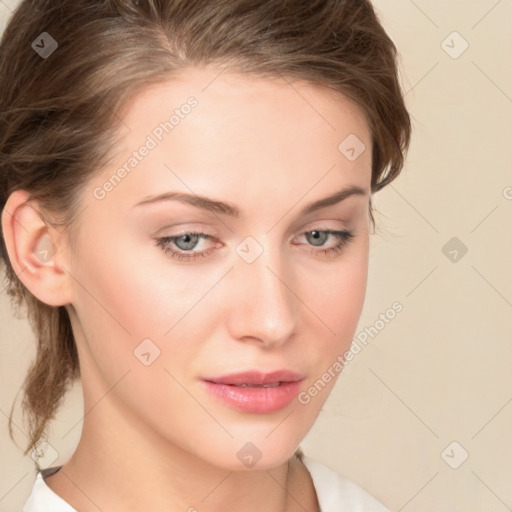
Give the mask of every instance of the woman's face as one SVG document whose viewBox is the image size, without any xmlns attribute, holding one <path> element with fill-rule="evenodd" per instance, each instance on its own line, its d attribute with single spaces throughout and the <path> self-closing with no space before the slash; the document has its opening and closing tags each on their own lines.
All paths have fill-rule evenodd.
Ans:
<svg viewBox="0 0 512 512">
<path fill-rule="evenodd" d="M 79 350 L 86 409 L 94 408 L 127 444 L 136 436 L 197 457 L 214 465 L 235 470 L 244 469 L 243 456 L 252 456 L 259 468 L 272 467 L 287 460 L 312 426 L 339 373 L 343 353 L 349 348 L 360 316 L 366 289 L 369 240 L 369 198 L 371 171 L 371 135 L 361 111 L 343 97 L 309 85 L 257 79 L 204 68 L 190 68 L 173 81 L 148 88 L 131 101 L 122 118 L 123 141 L 116 148 L 115 162 L 93 178 L 84 192 L 77 252 L 67 260 L 72 295 L 71 314 Z M 245 371 L 271 372 L 286 369 L 304 377 L 298 385 L 270 390 L 208 385 L 202 380 Z M 318 202 L 355 186 L 362 190 L 322 203 Z M 219 399 L 212 390 L 235 393 L 235 402 Z M 149 200 L 164 194 L 182 194 L 182 198 Z M 284 388 L 290 389 L 295 398 L 286 402 Z"/>
</svg>

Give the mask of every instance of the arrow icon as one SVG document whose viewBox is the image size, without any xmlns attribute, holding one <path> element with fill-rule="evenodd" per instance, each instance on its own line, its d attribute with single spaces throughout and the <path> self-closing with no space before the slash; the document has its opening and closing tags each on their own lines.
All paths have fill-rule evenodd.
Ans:
<svg viewBox="0 0 512 512">
<path fill-rule="evenodd" d="M 458 255 L 458 251 L 454 249 L 454 250 L 449 251 L 449 254 L 452 255 L 453 255 L 453 259 L 456 260 Z"/>
<path fill-rule="evenodd" d="M 150 339 L 146 338 L 135 348 L 133 352 L 135 357 L 145 366 L 149 366 L 160 356 L 161 352 L 158 346 Z"/>
<path fill-rule="evenodd" d="M 456 441 L 452 441 L 441 453 L 441 457 L 446 463 L 449 466 L 454 470 L 461 466 L 467 459 L 469 455 L 465 448 Z"/>
<path fill-rule="evenodd" d="M 249 264 L 256 260 L 263 252 L 263 248 L 261 246 L 258 241 L 251 236 L 247 236 L 244 240 L 241 241 L 236 248 L 236 252 L 245 262 Z"/>
<path fill-rule="evenodd" d="M 42 32 L 32 41 L 31 46 L 33 50 L 37 52 L 40 56 L 45 59 L 49 57 L 58 47 L 58 43 L 51 35 L 46 32 Z"/>
<path fill-rule="evenodd" d="M 338 146 L 338 150 L 350 161 L 354 161 L 363 153 L 366 148 L 362 140 L 355 134 L 351 132 Z"/>
<path fill-rule="evenodd" d="M 447 35 L 440 45 L 443 50 L 453 59 L 457 59 L 468 49 L 469 45 L 468 41 L 459 33 L 456 30 Z"/>
<path fill-rule="evenodd" d="M 441 249 L 442 253 L 453 263 L 458 263 L 465 255 L 468 251 L 468 248 L 458 237 L 454 236 L 449 241 L 445 243 Z"/>
<path fill-rule="evenodd" d="M 248 442 L 237 452 L 237 456 L 242 463 L 247 467 L 251 467 L 255 465 L 261 458 L 262 454 L 254 444 L 250 442 Z"/>
</svg>

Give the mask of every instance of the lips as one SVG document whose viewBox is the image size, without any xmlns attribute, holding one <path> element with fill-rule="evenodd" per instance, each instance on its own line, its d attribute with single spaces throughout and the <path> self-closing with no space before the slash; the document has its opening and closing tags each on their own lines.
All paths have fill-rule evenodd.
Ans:
<svg viewBox="0 0 512 512">
<path fill-rule="evenodd" d="M 250 371 L 242 372 L 216 377 L 209 377 L 202 379 L 208 382 L 210 382 L 240 387 L 276 387 L 283 383 L 297 382 L 305 378 L 304 376 L 296 372 L 287 369 L 283 369 L 268 373 L 257 371 Z"/>
<path fill-rule="evenodd" d="M 299 373 L 288 370 L 280 370 L 269 373 L 264 373 L 257 371 L 250 371 L 222 376 L 202 379 L 202 384 L 205 390 L 217 400 L 229 407 L 245 413 L 261 414 L 272 413 L 288 407 L 296 397 L 299 392 L 305 377 Z"/>
</svg>

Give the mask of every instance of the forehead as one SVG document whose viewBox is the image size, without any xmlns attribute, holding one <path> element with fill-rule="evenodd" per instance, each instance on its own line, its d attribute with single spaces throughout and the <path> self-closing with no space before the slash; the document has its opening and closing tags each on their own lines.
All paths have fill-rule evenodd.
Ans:
<svg viewBox="0 0 512 512">
<path fill-rule="evenodd" d="M 183 69 L 175 78 L 166 82 L 148 86 L 128 101 L 121 113 L 121 137 L 112 166 L 103 174 L 102 179 L 106 179 L 121 165 L 128 171 L 116 187 L 115 194 L 132 202 L 142 196 L 162 192 L 165 188 L 224 198 L 226 193 L 247 191 L 253 196 L 268 197 L 269 205 L 278 198 L 273 192 L 287 190 L 297 201 L 307 189 L 318 188 L 318 194 L 308 195 L 309 199 L 349 184 L 369 188 L 371 173 L 371 135 L 363 111 L 345 96 L 333 90 L 286 78 L 259 78 L 207 67 Z M 144 146 L 152 147 L 141 160 L 135 161 L 133 154 Z M 134 166 L 126 165 L 131 159 Z"/>
<path fill-rule="evenodd" d="M 270 78 L 227 71 L 210 66 L 204 67 L 192 67 L 180 70 L 172 80 L 147 86 L 141 90 L 128 101 L 121 112 L 126 127 L 149 130 L 155 120 L 151 114 L 156 114 L 160 121 L 165 120 L 189 98 L 193 97 L 197 99 L 200 108 L 194 108 L 194 115 L 187 124 L 194 123 L 194 118 L 201 119 L 201 123 L 195 124 L 196 129 L 208 119 L 209 123 L 215 123 L 226 128 L 238 125 L 243 126 L 244 119 L 253 122 L 255 135 L 258 135 L 259 120 L 268 121 L 277 128 L 284 124 L 292 135 L 298 127 L 288 124 L 290 120 L 299 121 L 301 127 L 311 129 L 320 133 L 329 129 L 341 136 L 346 129 L 352 129 L 365 139 L 369 136 L 367 123 L 362 109 L 346 96 L 330 88 L 287 77 Z"/>
</svg>

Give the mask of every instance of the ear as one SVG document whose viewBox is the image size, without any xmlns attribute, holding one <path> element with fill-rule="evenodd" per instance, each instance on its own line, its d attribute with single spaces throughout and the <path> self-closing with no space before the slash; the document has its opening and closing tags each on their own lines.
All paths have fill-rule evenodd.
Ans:
<svg viewBox="0 0 512 512">
<path fill-rule="evenodd" d="M 16 190 L 9 195 L 2 214 L 2 230 L 7 253 L 12 266 L 18 277 L 27 289 L 42 302 L 51 306 L 58 306 L 71 303 L 71 296 L 70 275 L 62 268 L 67 268 L 67 264 L 64 259 L 65 252 L 63 244 L 65 240 L 63 236 L 46 221 L 39 208 L 37 201 L 29 200 L 29 193 L 23 190 Z"/>
</svg>

